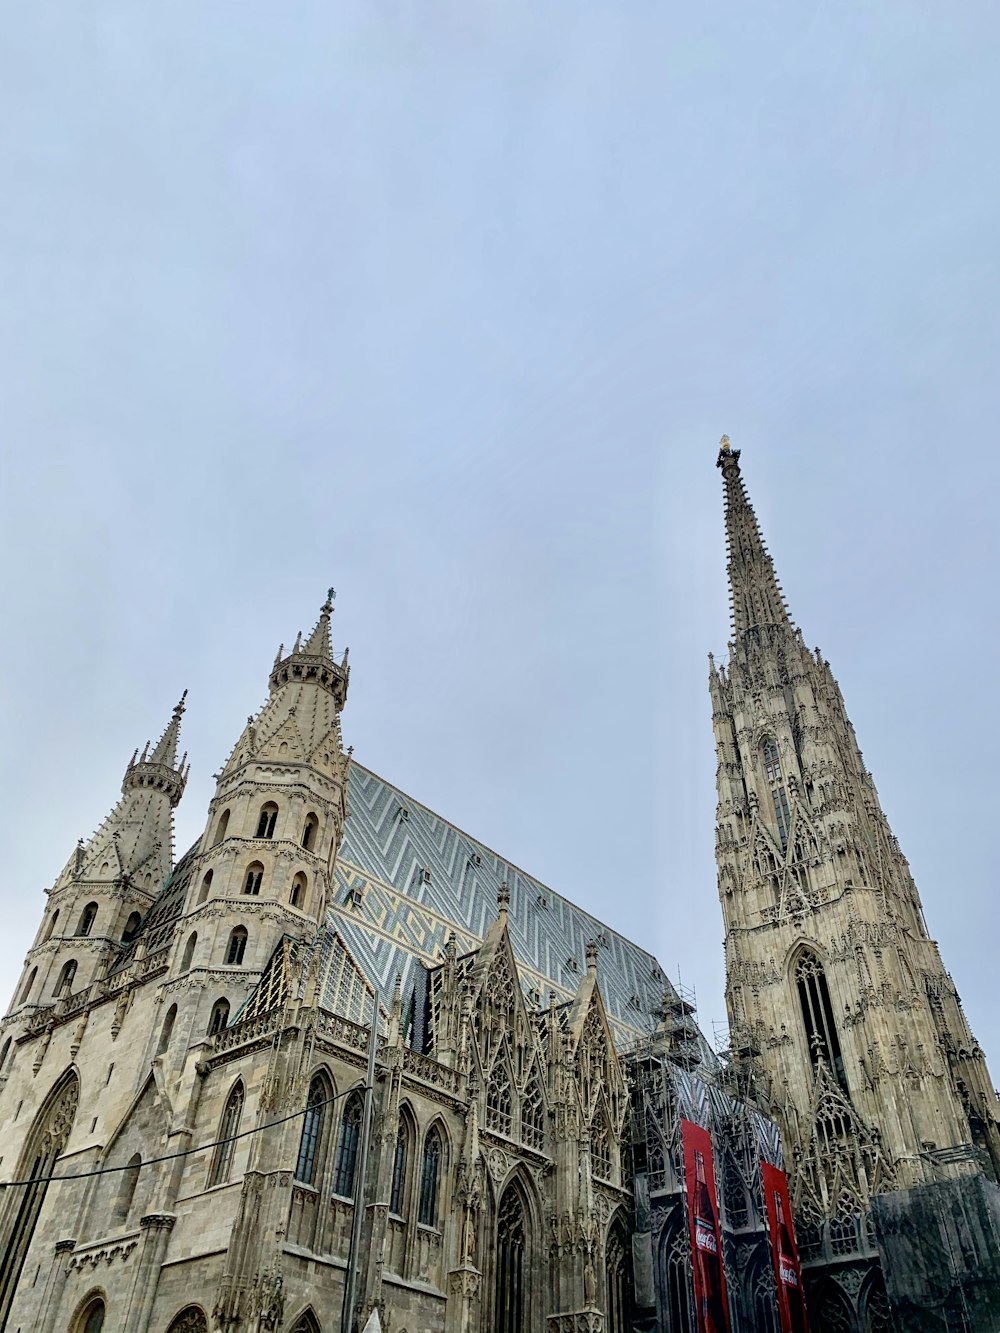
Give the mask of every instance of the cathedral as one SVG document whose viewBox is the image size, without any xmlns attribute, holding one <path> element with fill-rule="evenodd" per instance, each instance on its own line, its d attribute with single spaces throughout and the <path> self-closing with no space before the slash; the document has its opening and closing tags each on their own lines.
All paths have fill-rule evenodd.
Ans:
<svg viewBox="0 0 1000 1333">
<path fill-rule="evenodd" d="M 181 745 L 182 698 L 158 741 L 131 755 L 118 800 L 92 838 L 75 846 L 39 907 L 40 924 L 0 1033 L 0 1333 L 814 1333 L 1000 1332 L 1000 1149 L 996 1095 L 863 760 L 830 665 L 793 624 L 742 480 L 739 454 L 724 437 L 717 461 L 723 482 L 732 630 L 726 665 L 711 664 L 709 683 L 718 768 L 717 870 L 725 933 L 729 1049 L 715 1053 L 697 1026 L 692 1005 L 651 955 L 354 759 L 340 732 L 350 679 L 347 653 L 334 653 L 329 596 L 312 631 L 275 655 L 261 709 L 250 718 L 221 769 L 199 840 L 175 860 L 171 822 L 189 776 Z"/>
</svg>

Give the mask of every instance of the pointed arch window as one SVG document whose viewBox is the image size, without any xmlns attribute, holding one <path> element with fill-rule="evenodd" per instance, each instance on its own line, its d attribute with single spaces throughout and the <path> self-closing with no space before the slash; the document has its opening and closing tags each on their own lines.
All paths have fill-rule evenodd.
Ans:
<svg viewBox="0 0 1000 1333">
<path fill-rule="evenodd" d="M 243 1082 L 237 1082 L 228 1097 L 220 1125 L 217 1144 L 208 1180 L 208 1186 L 213 1187 L 229 1181 L 235 1149 L 235 1137 L 238 1133 L 245 1099 Z"/>
<path fill-rule="evenodd" d="M 606 1327 L 607 1333 L 631 1333 L 633 1326 L 633 1278 L 631 1260 L 631 1246 L 621 1221 L 616 1221 L 609 1233 L 605 1257 L 605 1277 L 607 1318 Z"/>
<path fill-rule="evenodd" d="M 19 1002 L 22 1004 L 26 1003 L 32 991 L 37 975 L 37 967 L 33 967 L 26 980 L 22 989 Z"/>
<path fill-rule="evenodd" d="M 511 1132 L 512 1122 L 512 1098 L 509 1078 L 505 1070 L 499 1063 L 494 1069 L 487 1088 L 486 1101 L 486 1124 L 487 1128 L 508 1136 Z"/>
<path fill-rule="evenodd" d="M 273 839 L 279 807 L 273 802 L 267 802 L 262 806 L 259 814 L 255 837 L 261 839 Z"/>
<path fill-rule="evenodd" d="M 79 937 L 85 937 L 90 935 L 98 912 L 98 904 L 92 901 L 85 906 L 83 910 L 75 933 Z"/>
<path fill-rule="evenodd" d="M 243 895 L 259 896 L 262 883 L 264 868 L 260 862 L 256 861 L 248 865 L 243 887 Z"/>
<path fill-rule="evenodd" d="M 198 905 L 207 900 L 210 891 L 214 873 L 211 868 L 206 871 L 200 887 L 198 899 Z"/>
<path fill-rule="evenodd" d="M 61 970 L 53 994 L 55 999 L 61 999 L 71 994 L 78 965 L 76 960 L 68 960 Z"/>
<path fill-rule="evenodd" d="M 121 1179 L 115 1207 L 115 1223 L 119 1226 L 126 1226 L 132 1206 L 142 1164 L 141 1154 L 136 1153 L 130 1159 L 125 1170 L 121 1174 Z"/>
<path fill-rule="evenodd" d="M 239 925 L 231 932 L 226 954 L 226 964 L 230 966 L 242 966 L 248 937 L 247 929 Z"/>
<path fill-rule="evenodd" d="M 320 1074 L 311 1081 L 307 1098 L 307 1105 L 304 1117 L 295 1173 L 295 1179 L 307 1185 L 312 1185 L 315 1179 L 318 1155 L 321 1143 L 323 1124 L 329 1094 L 326 1082 Z"/>
<path fill-rule="evenodd" d="M 782 777 L 781 767 L 778 749 L 775 739 L 769 737 L 764 740 L 762 747 L 762 756 L 765 775 L 768 782 L 772 784 L 779 782 Z"/>
<path fill-rule="evenodd" d="M 390 1212 L 398 1216 L 402 1216 L 405 1203 L 405 1190 L 409 1135 L 406 1125 L 401 1123 L 398 1128 L 394 1153 L 393 1168 L 390 1202 Z"/>
<path fill-rule="evenodd" d="M 167 1333 L 208 1333 L 208 1323 L 205 1313 L 200 1307 L 192 1305 L 184 1308 L 174 1319 L 169 1326 Z"/>
<path fill-rule="evenodd" d="M 186 942 L 183 953 L 180 966 L 180 971 L 187 971 L 191 968 L 197 943 L 197 932 L 192 932 Z"/>
<path fill-rule="evenodd" d="M 293 878 L 290 896 L 290 903 L 292 907 L 301 909 L 305 908 L 307 885 L 307 878 L 304 872 L 297 872 Z"/>
<path fill-rule="evenodd" d="M 516 1188 L 509 1188 L 503 1196 L 497 1214 L 497 1235 L 494 1327 L 497 1333 L 524 1333 L 526 1325 L 525 1258 L 527 1247 L 527 1231 L 522 1200 Z"/>
<path fill-rule="evenodd" d="M 49 919 L 43 938 L 42 942 L 47 942 L 52 936 L 59 918 L 60 913 L 60 909 L 56 909 Z"/>
<path fill-rule="evenodd" d="M 689 1257 L 690 1251 L 685 1229 L 679 1225 L 674 1225 L 664 1246 L 664 1260 L 669 1321 L 667 1327 L 672 1330 L 681 1330 L 685 1333 L 692 1329 L 692 1304 L 690 1292 Z"/>
<path fill-rule="evenodd" d="M 592 1122 L 590 1135 L 592 1168 L 595 1175 L 603 1180 L 611 1180 L 613 1156 L 611 1138 L 607 1121 L 602 1111 L 598 1110 L 595 1114 Z"/>
<path fill-rule="evenodd" d="M 310 812 L 306 817 L 304 825 L 301 843 L 304 850 L 312 850 L 314 849 L 319 828 L 319 821 L 316 813 Z"/>
<path fill-rule="evenodd" d="M 781 1333 L 778 1321 L 778 1312 L 775 1297 L 775 1284 L 769 1250 L 759 1250 L 747 1266 L 744 1282 L 744 1289 L 746 1305 L 753 1315 L 753 1329 L 762 1333 Z"/>
<path fill-rule="evenodd" d="M 354 1093 L 347 1099 L 339 1129 L 334 1172 L 333 1193 L 344 1198 L 353 1198 L 363 1107 L 363 1102 L 360 1094 Z"/>
<path fill-rule="evenodd" d="M 541 1089 L 537 1081 L 533 1080 L 526 1091 L 522 1107 L 521 1119 L 522 1139 L 525 1144 L 536 1149 L 542 1149 L 544 1145 L 545 1115 L 544 1103 Z"/>
<path fill-rule="evenodd" d="M 225 1029 L 228 1025 L 230 1012 L 229 1000 L 223 997 L 218 999 L 214 1004 L 211 1012 L 207 1035 L 214 1036 Z"/>
<path fill-rule="evenodd" d="M 129 916 L 122 931 L 121 940 L 121 944 L 128 944 L 133 940 L 139 929 L 142 919 L 139 911 L 134 911 Z"/>
<path fill-rule="evenodd" d="M 171 1038 L 177 1012 L 177 1004 L 172 1004 L 169 1008 L 165 1016 L 157 1048 L 157 1055 L 161 1055 L 165 1053 L 169 1045 Z"/>
<path fill-rule="evenodd" d="M 5 1327 L 13 1298 L 18 1286 L 23 1265 L 47 1191 L 49 1178 L 73 1128 L 79 1097 L 79 1084 L 75 1074 L 69 1074 L 56 1087 L 44 1103 L 29 1134 L 17 1166 L 15 1178 L 34 1182 L 18 1192 L 17 1209 L 0 1263 L 0 1329 Z"/>
<path fill-rule="evenodd" d="M 794 974 L 811 1062 L 815 1070 L 823 1062 L 834 1076 L 844 1092 L 848 1091 L 846 1075 L 825 971 L 817 955 L 806 948 L 800 954 L 795 965 Z"/>
<path fill-rule="evenodd" d="M 418 1220 L 421 1224 L 431 1227 L 436 1227 L 438 1218 L 438 1199 L 443 1148 L 441 1133 L 435 1125 L 426 1136 L 422 1153 Z"/>
<path fill-rule="evenodd" d="M 12 1042 L 12 1037 L 8 1036 L 0 1049 L 0 1073 L 2 1073 L 6 1065 Z"/>
<path fill-rule="evenodd" d="M 222 842 L 227 833 L 231 810 L 226 809 L 220 817 L 217 827 L 213 845 L 217 845 Z"/>
<path fill-rule="evenodd" d="M 73 1326 L 74 1333 L 102 1333 L 105 1327 L 106 1309 L 104 1300 L 98 1296 L 87 1302 Z"/>
</svg>

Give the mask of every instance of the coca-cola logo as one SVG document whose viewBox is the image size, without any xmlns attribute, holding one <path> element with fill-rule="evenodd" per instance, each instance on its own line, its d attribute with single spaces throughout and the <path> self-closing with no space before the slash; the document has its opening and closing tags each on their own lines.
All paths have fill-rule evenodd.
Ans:
<svg viewBox="0 0 1000 1333">
<path fill-rule="evenodd" d="M 711 1224 L 700 1218 L 696 1218 L 695 1236 L 696 1246 L 700 1249 L 710 1252 L 714 1255 L 718 1253 L 718 1243 L 715 1231 Z"/>
<path fill-rule="evenodd" d="M 794 1267 L 786 1260 L 781 1260 L 779 1266 L 780 1278 L 784 1285 L 798 1288 L 798 1279 Z"/>
</svg>

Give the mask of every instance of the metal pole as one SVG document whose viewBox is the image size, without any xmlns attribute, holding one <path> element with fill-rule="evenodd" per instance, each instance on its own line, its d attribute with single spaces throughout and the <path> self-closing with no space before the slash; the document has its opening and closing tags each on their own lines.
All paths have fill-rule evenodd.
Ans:
<svg viewBox="0 0 1000 1333">
<path fill-rule="evenodd" d="M 364 1213 L 364 1199 L 370 1146 L 375 1067 L 378 1033 L 379 994 L 377 989 L 374 994 L 373 1012 L 368 1041 L 368 1063 L 359 1154 L 355 1172 L 352 1228 L 348 1263 L 346 1272 L 341 1324 L 342 1333 L 352 1333 L 353 1318 Z"/>
</svg>

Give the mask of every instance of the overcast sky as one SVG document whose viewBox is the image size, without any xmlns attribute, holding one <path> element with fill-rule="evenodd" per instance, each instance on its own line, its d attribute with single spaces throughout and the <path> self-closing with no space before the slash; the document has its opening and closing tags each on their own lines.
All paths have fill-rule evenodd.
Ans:
<svg viewBox="0 0 1000 1333">
<path fill-rule="evenodd" d="M 721 923 L 713 864 L 714 768 L 705 654 L 728 640 L 718 436 L 731 433 L 796 620 L 830 658 L 890 819 L 916 874 L 928 920 L 998 1077 L 996 772 L 998 304 L 997 7 L 991 3 L 761 4 L 293 3 L 32 3 L 10 12 L 0 50 L 0 522 L 2 905 L 0 992 L 12 992 L 55 874 L 113 804 L 132 748 L 160 732 L 182 688 L 190 689 L 184 736 L 194 768 L 177 824 L 181 848 L 200 835 L 216 772 L 265 688 L 276 645 L 313 623 L 328 584 L 337 586 L 336 643 L 352 647 L 345 734 L 361 761 L 656 953 L 670 974 L 695 987 L 703 1026 L 723 1018 Z"/>
</svg>

